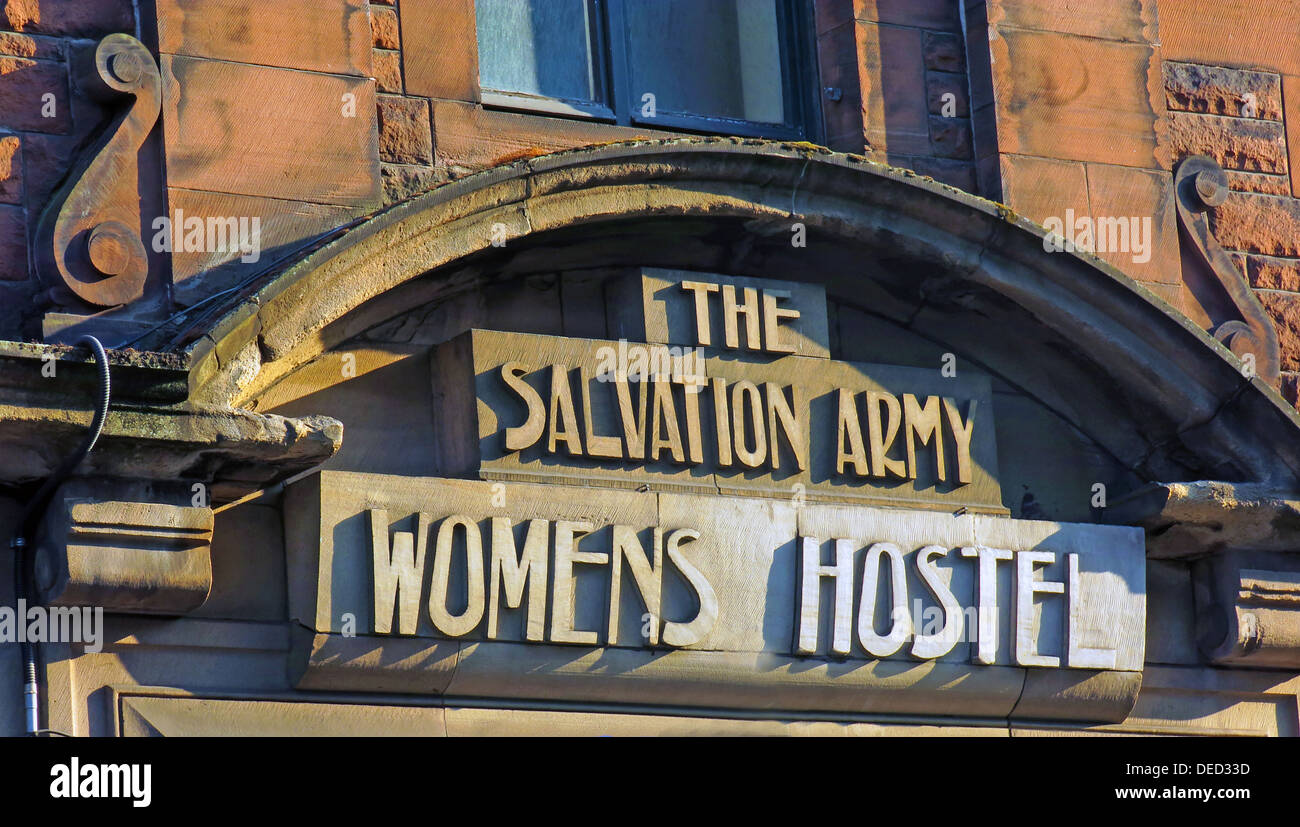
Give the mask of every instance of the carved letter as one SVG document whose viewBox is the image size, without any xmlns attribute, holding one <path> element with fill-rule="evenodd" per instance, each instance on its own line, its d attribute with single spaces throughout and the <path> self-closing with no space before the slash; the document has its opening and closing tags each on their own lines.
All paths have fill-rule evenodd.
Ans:
<svg viewBox="0 0 1300 827">
<path fill-rule="evenodd" d="M 483 616 L 485 605 L 482 538 L 477 522 L 466 516 L 452 515 L 444 519 L 439 528 L 436 543 L 429 601 L 430 618 L 438 630 L 452 638 L 467 634 L 477 627 Z M 460 615 L 453 615 L 446 609 L 450 581 L 451 559 L 454 552 L 455 529 L 458 525 L 464 528 L 465 539 L 467 584 L 467 601 L 465 610 Z"/>
<path fill-rule="evenodd" d="M 523 400 L 527 407 L 528 415 L 523 425 L 505 429 L 505 439 L 506 449 L 510 451 L 523 450 L 535 444 L 542 434 L 546 417 L 545 406 L 539 394 L 521 378 L 527 372 L 527 368 L 519 362 L 508 362 L 501 366 L 501 375 L 506 384 Z"/>
<path fill-rule="evenodd" d="M 512 521 L 505 517 L 493 517 L 492 521 L 490 601 L 488 619 L 488 637 L 495 640 L 498 635 L 498 624 L 500 588 L 505 585 L 505 605 L 515 610 L 522 605 L 524 588 L 530 590 L 526 622 L 526 639 L 541 642 L 544 638 L 545 609 L 547 586 L 547 557 L 549 524 L 547 520 L 533 519 L 529 521 L 522 555 L 517 554 Z"/>
</svg>

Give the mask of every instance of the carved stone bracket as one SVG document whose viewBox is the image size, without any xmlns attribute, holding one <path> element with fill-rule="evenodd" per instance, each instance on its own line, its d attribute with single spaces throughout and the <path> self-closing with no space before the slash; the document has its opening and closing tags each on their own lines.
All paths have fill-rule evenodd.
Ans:
<svg viewBox="0 0 1300 827">
<path fill-rule="evenodd" d="M 1198 644 L 1205 658 L 1216 665 L 1292 669 L 1300 668 L 1300 572 L 1293 563 L 1286 569 L 1287 555 L 1269 555 L 1232 553 L 1199 561 L 1194 568 L 1193 584 L 1197 618 Z"/>
<path fill-rule="evenodd" d="M 1205 156 L 1191 156 L 1182 161 L 1175 174 L 1176 203 L 1180 224 L 1194 250 L 1184 252 L 1185 261 L 1189 257 L 1203 266 L 1213 277 L 1212 283 L 1221 289 L 1220 302 L 1206 302 L 1214 325 L 1210 332 L 1231 351 L 1243 359 L 1249 354 L 1254 358 L 1256 374 L 1275 387 L 1279 381 L 1280 359 L 1278 339 L 1271 319 L 1227 254 L 1210 232 L 1207 211 L 1224 203 L 1229 193 L 1226 174 L 1214 160 Z M 1221 313 L 1209 308 L 1212 303 Z"/>
<path fill-rule="evenodd" d="M 1191 567 L 1198 646 L 1206 661 L 1224 667 L 1300 669 L 1300 520 L 1300 495 L 1262 484 L 1199 481 L 1180 483 L 1153 483 L 1112 504 L 1107 510 L 1107 519 L 1141 526 L 1147 531 L 1146 546 L 1149 559 L 1186 560 Z"/>
<path fill-rule="evenodd" d="M 1112 503 L 1106 511 L 1107 521 L 1142 526 L 1147 532 L 1147 554 L 1150 559 L 1193 559 L 1233 548 L 1263 551 L 1292 551 L 1300 548 L 1300 495 L 1293 491 L 1278 490 L 1267 484 L 1214 481 L 1193 481 L 1169 483 L 1151 483 Z"/>
<path fill-rule="evenodd" d="M 65 185 L 45 208 L 38 233 L 38 272 L 43 282 L 57 290 L 66 289 L 88 304 L 104 307 L 127 303 L 142 296 L 149 267 L 141 232 L 138 153 L 161 111 L 161 75 L 153 57 L 143 44 L 129 35 L 117 33 L 106 36 L 95 50 L 93 69 L 81 82 L 116 97 L 127 93 L 135 99 L 83 158 Z"/>
<path fill-rule="evenodd" d="M 110 611 L 179 615 L 203 605 L 212 585 L 210 549 L 214 520 L 211 508 L 194 506 L 184 484 L 165 485 L 103 479 L 67 482 L 55 496 L 47 512 L 42 535 L 36 549 L 35 579 L 43 602 L 56 606 L 99 605 Z"/>
</svg>

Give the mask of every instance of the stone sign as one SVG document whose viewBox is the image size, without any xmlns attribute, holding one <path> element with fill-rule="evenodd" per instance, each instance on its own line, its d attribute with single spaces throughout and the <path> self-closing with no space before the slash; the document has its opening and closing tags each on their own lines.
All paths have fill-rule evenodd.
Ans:
<svg viewBox="0 0 1300 827">
<path fill-rule="evenodd" d="M 683 704 L 942 714 L 956 702 L 970 715 L 1122 719 L 1137 694 L 1145 647 L 1145 554 L 1141 529 L 1014 520 L 1006 516 L 998 483 L 990 381 L 982 375 L 832 360 L 824 292 L 794 283 L 648 270 L 613 286 L 621 311 L 608 321 L 619 341 L 471 330 L 437 348 L 433 360 L 438 464 L 449 479 L 324 472 L 289 487 L 286 511 L 292 612 L 306 630 L 296 681 L 301 688 L 659 702 L 666 691 Z"/>
<path fill-rule="evenodd" d="M 603 646 L 685 648 L 854 659 L 936 660 L 1027 667 L 1140 670 L 1143 661 L 1145 605 L 1143 536 L 1140 529 L 822 504 L 799 506 L 771 499 L 583 489 L 558 486 L 324 472 L 294 486 L 290 549 L 296 570 L 294 611 L 318 632 L 389 635 Z"/>
<path fill-rule="evenodd" d="M 441 469 L 452 475 L 523 481 L 548 481 L 671 491 L 779 496 L 801 501 L 847 501 L 1006 513 L 999 489 L 990 380 L 971 371 L 946 376 L 939 365 L 932 370 L 829 360 L 824 293 L 820 289 L 780 282 L 682 274 L 674 281 L 652 270 L 641 278 L 637 332 L 648 342 L 607 341 L 472 330 L 438 348 L 434 361 L 435 413 Z"/>
</svg>

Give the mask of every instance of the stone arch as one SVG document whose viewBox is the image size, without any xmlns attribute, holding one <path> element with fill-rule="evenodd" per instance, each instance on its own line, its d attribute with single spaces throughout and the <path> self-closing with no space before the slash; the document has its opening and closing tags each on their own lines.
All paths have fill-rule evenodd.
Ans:
<svg viewBox="0 0 1300 827">
<path fill-rule="evenodd" d="M 189 345 L 192 399 L 221 407 L 255 406 L 258 396 L 316 356 L 372 325 L 478 280 L 550 269 L 621 265 L 673 267 L 823 283 L 828 292 L 955 351 L 1039 401 L 1143 479 L 1256 481 L 1289 488 L 1300 474 L 1300 416 L 1259 378 L 1245 375 L 1237 358 L 1181 314 L 1113 267 L 1088 254 L 1044 251 L 1044 229 L 1004 207 L 910 173 L 808 145 L 707 138 L 613 144 L 520 161 L 458 180 L 376 215 L 278 273 L 271 281 L 213 313 L 208 333 Z M 789 243 L 794 223 L 804 224 L 808 245 L 799 249 Z"/>
</svg>

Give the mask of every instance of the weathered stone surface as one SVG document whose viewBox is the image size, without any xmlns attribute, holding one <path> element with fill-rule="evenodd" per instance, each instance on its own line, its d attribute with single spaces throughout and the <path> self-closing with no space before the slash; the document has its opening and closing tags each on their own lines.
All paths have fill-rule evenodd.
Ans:
<svg viewBox="0 0 1300 827">
<path fill-rule="evenodd" d="M 371 206 L 378 204 L 380 185 L 374 127 L 374 82 L 368 79 L 163 54 L 162 61 L 164 100 L 162 121 L 168 161 L 167 174 L 169 186 L 329 204 Z"/>
<path fill-rule="evenodd" d="M 0 126 L 16 130 L 67 134 L 71 126 L 66 64 L 59 62 L 11 57 L 0 57 Z"/>
<path fill-rule="evenodd" d="M 1163 108 L 1163 92 L 1159 84 L 1158 55 L 1152 45 L 1001 27 L 990 41 L 992 84 L 996 104 L 997 148 L 999 152 L 1150 168 L 1168 167 L 1168 155 L 1157 140 L 1161 127 L 1155 111 Z M 980 96 L 976 93 L 973 103 L 979 108 Z"/>
<path fill-rule="evenodd" d="M 1208 155 L 1225 168 L 1258 172 L 1283 173 L 1287 171 L 1286 145 L 1283 124 L 1272 121 L 1178 112 L 1170 112 L 1169 148 L 1176 159 L 1194 155 Z"/>
<path fill-rule="evenodd" d="M 316 703 L 302 700 L 284 701 L 195 697 L 183 693 L 165 692 L 145 694 L 124 694 L 120 696 L 120 714 L 112 717 L 120 729 L 113 734 L 129 737 L 187 736 L 198 737 L 292 737 L 307 734 L 342 737 L 368 736 L 372 737 L 393 736 L 444 737 L 448 734 L 442 708 L 374 704 Z M 475 733 L 502 732 L 515 719 L 502 715 L 488 715 L 474 716 L 473 724 L 461 725 Z M 724 722 L 719 722 L 719 729 L 723 731 Z"/>
<path fill-rule="evenodd" d="M 419 165 L 395 164 L 383 163 L 382 170 L 385 203 L 391 203 L 403 200 L 448 180 L 448 175 L 445 169 Z"/>
<path fill-rule="evenodd" d="M 1150 558 L 1195 558 L 1220 553 L 1230 542 L 1244 548 L 1266 551 L 1289 551 L 1295 548 L 1300 529 L 1300 502 L 1292 492 L 1257 483 L 1236 483 L 1204 480 L 1178 483 L 1150 483 L 1111 503 L 1106 517 L 1119 522 L 1148 528 L 1147 551 Z"/>
<path fill-rule="evenodd" d="M 251 299 L 231 299 L 212 335 L 217 341 L 257 342 L 266 356 L 255 378 L 232 397 L 221 396 L 222 367 L 209 352 L 196 351 L 194 388 L 236 406 L 347 337 L 392 316 L 371 315 L 375 296 L 408 283 L 430 302 L 458 283 L 448 265 L 490 247 L 493 223 L 505 223 L 511 245 L 526 229 L 521 217 L 526 209 L 534 233 L 564 229 L 580 238 L 595 225 L 611 231 L 601 244 L 574 244 L 564 247 L 566 267 L 607 266 L 611 248 L 621 256 L 653 252 L 659 266 L 722 269 L 739 265 L 728 229 L 743 222 L 782 230 L 769 236 L 746 231 L 745 271 L 759 277 L 788 278 L 791 272 L 816 270 L 829 288 L 853 295 L 880 315 L 906 320 L 917 333 L 977 353 L 990 370 L 1019 377 L 1020 386 L 1057 410 L 1074 412 L 1071 422 L 1109 454 L 1157 478 L 1236 466 L 1245 474 L 1287 474 L 1300 467 L 1291 419 L 1258 384 L 1244 391 L 1240 371 L 1198 330 L 1151 303 L 1136 301 L 1130 282 L 1073 254 L 1043 256 L 1043 239 L 1030 223 L 986 202 L 969 201 L 921 178 L 888 171 L 859 157 L 817 153 L 802 146 L 715 138 L 677 138 L 669 141 L 621 144 L 531 160 L 433 192 L 407 209 L 390 211 L 296 267 Z M 795 182 L 810 236 L 837 240 L 791 253 L 788 232 L 791 185 Z M 948 292 L 973 306 L 957 327 L 949 311 L 912 304 L 919 288 L 936 304 Z M 647 233 L 645 217 L 691 216 L 662 235 Z M 890 263 L 863 279 L 866 239 L 878 239 L 872 255 Z M 756 170 L 774 183 L 756 196 L 752 183 Z M 556 268 L 555 247 L 534 259 Z M 239 319 L 258 318 L 261 329 L 244 332 Z M 1080 369 L 1079 352 L 1092 353 L 1087 374 Z M 449 277 L 416 281 L 434 269 Z M 846 247 L 862 255 L 825 254 Z M 1199 425 L 1185 440 L 1178 433 Z"/>
<path fill-rule="evenodd" d="M 1281 120 L 1283 111 L 1281 78 L 1278 74 L 1238 69 L 1165 61 L 1163 69 L 1167 109 L 1177 111 L 1275 120 Z"/>
<path fill-rule="evenodd" d="M 961 118 L 936 116 L 932 115 L 929 120 L 932 150 L 934 155 L 945 158 L 964 160 L 972 159 L 973 154 L 970 125 L 968 120 Z"/>
<path fill-rule="evenodd" d="M 134 33 L 135 25 L 132 0 L 104 0 L 100 2 L 69 2 L 65 0 L 8 0 L 0 10 L 0 19 L 6 27 L 21 32 L 36 32 L 55 35 L 98 36 L 113 32 Z"/>
<path fill-rule="evenodd" d="M 1211 229 L 1219 243 L 1225 248 L 1277 256 L 1300 257 L 1300 203 L 1295 200 L 1243 193 L 1231 193 L 1223 205 L 1210 212 Z"/>
<path fill-rule="evenodd" d="M 578 737 L 595 735 L 643 737 L 650 736 L 698 737 L 773 736 L 855 737 L 882 736 L 961 737 L 1009 737 L 1006 726 L 907 725 L 818 721 L 784 721 L 757 719 L 612 713 L 587 711 L 571 712 L 530 709 L 494 709 L 449 706 L 444 708 L 447 734 L 451 737 Z M 354 734 L 346 730 L 340 730 L 340 734 Z"/>
<path fill-rule="evenodd" d="M 34 59 L 53 60 L 62 60 L 64 55 L 64 42 L 56 38 L 40 36 L 31 36 L 9 32 L 0 31 L 0 55 L 4 55 Z"/>
<path fill-rule="evenodd" d="M 158 0 L 159 51 L 165 53 L 355 76 L 369 76 L 371 33 L 365 0 L 278 0 L 272 6 L 258 0 L 204 0 L 196 3 L 183 0 Z M 292 37 L 285 34 L 288 26 L 292 26 Z"/>
<path fill-rule="evenodd" d="M 956 73 L 963 73 L 966 68 L 963 45 L 959 35 L 926 31 L 923 37 L 923 50 L 925 66 L 928 70 Z"/>
<path fill-rule="evenodd" d="M 1225 170 L 1229 186 L 1233 190 L 1241 192 L 1252 192 L 1273 195 L 1291 195 L 1290 176 L 1282 174 L 1255 173 L 1236 170 Z"/>
<path fill-rule="evenodd" d="M 930 177 L 937 181 L 971 193 L 977 193 L 977 185 L 974 165 L 969 162 L 930 156 L 899 156 L 889 155 L 888 162 L 892 165 L 910 169 L 921 175 Z"/>
<path fill-rule="evenodd" d="M 283 522 L 280 508 L 269 504 L 248 503 L 214 513 L 212 548 L 213 573 L 212 586 L 203 605 L 191 613 L 195 617 L 282 622 L 287 616 Z"/>
<path fill-rule="evenodd" d="M 402 93 L 401 60 L 400 52 L 376 49 L 373 52 L 373 68 L 378 92 L 398 94 Z"/>
<path fill-rule="evenodd" d="M 433 147 L 428 102 L 420 99 L 385 96 L 378 97 L 379 152 L 381 160 L 391 163 L 416 164 L 430 164 L 433 158 Z"/>
<path fill-rule="evenodd" d="M 0 135 L 0 203 L 19 204 L 22 200 L 23 184 L 22 167 L 21 142 L 19 137 L 14 135 Z"/>
<path fill-rule="evenodd" d="M 1258 291 L 1258 296 L 1265 309 L 1273 319 L 1278 333 L 1282 369 L 1289 371 L 1300 371 L 1300 294 L 1266 291 Z"/>
<path fill-rule="evenodd" d="M 969 100 L 968 87 L 965 75 L 946 72 L 930 72 L 927 76 L 926 85 L 928 110 L 931 115 L 940 115 L 946 117 L 968 118 L 969 114 Z M 952 98 L 946 98 L 950 94 Z"/>
<path fill-rule="evenodd" d="M 1198 645 L 1208 661 L 1225 666 L 1240 665 L 1289 670 L 1300 668 L 1300 573 L 1290 555 L 1269 555 L 1233 550 L 1197 561 L 1193 566 L 1194 586 L 1197 597 Z"/>
<path fill-rule="evenodd" d="M 1082 36 L 1089 38 L 1138 43 L 1150 43 L 1157 40 L 1157 0 L 1089 0 L 1085 10 L 1074 0 L 988 0 L 988 16 L 990 24 Z"/>
<path fill-rule="evenodd" d="M 1245 256 L 1245 274 L 1252 286 L 1257 288 L 1295 292 L 1300 292 L 1300 259 L 1290 258 L 1279 258 L 1261 255 Z"/>
<path fill-rule="evenodd" d="M 119 98 L 119 110 L 104 136 L 80 155 L 76 179 L 43 214 L 32 261 L 43 282 L 96 307 L 115 307 L 130 304 L 144 295 L 150 269 L 148 250 L 143 240 L 148 221 L 141 214 L 155 205 L 151 184 L 156 173 L 141 150 L 153 130 L 161 111 L 162 81 L 151 51 L 135 37 L 117 32 L 102 39 L 95 49 L 96 82 L 112 88 Z"/>
<path fill-rule="evenodd" d="M 1300 408 L 1300 373 L 1287 373 L 1285 372 L 1281 374 L 1281 382 L 1280 391 L 1285 399 L 1293 405 Z"/>
<path fill-rule="evenodd" d="M 9 281 L 25 280 L 28 276 L 28 259 L 26 222 L 23 210 L 15 206 L 0 205 L 0 280 Z"/>
<path fill-rule="evenodd" d="M 397 13 L 394 9 L 381 7 L 370 8 L 370 15 L 372 35 L 372 45 L 376 48 L 395 50 L 400 49 L 400 42 Z"/>
</svg>

